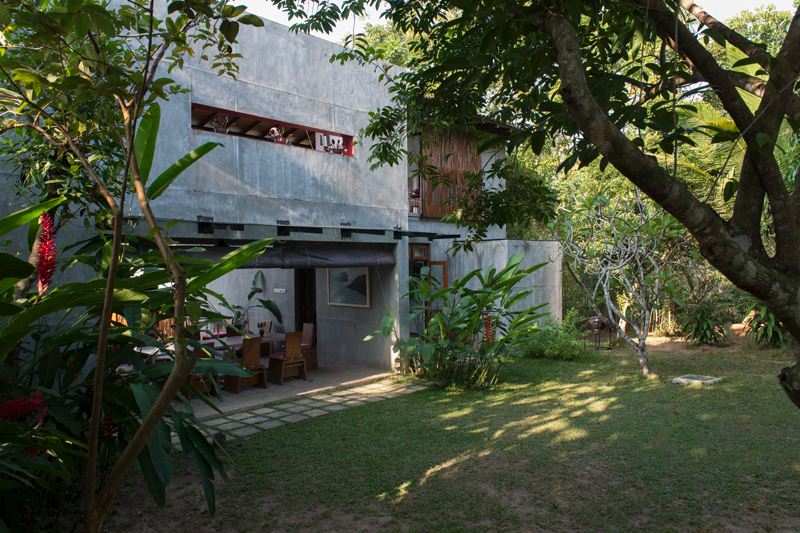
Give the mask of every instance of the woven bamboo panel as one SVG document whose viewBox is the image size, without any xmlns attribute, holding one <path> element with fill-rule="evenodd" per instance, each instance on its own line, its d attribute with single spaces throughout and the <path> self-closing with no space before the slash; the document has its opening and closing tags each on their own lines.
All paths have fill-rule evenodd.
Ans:
<svg viewBox="0 0 800 533">
<path fill-rule="evenodd" d="M 430 182 L 430 177 L 426 175 L 422 191 L 422 216 L 429 218 L 440 218 L 454 211 L 463 205 L 466 186 L 465 172 L 476 173 L 481 170 L 481 158 L 475 147 L 476 139 L 472 135 L 465 133 L 437 133 L 425 132 L 423 136 L 423 143 L 422 154 L 426 157 L 428 165 L 434 165 L 441 173 L 449 175 L 450 184 L 439 183 L 435 188 Z M 451 199 L 455 199 L 452 204 L 444 203 Z"/>
</svg>

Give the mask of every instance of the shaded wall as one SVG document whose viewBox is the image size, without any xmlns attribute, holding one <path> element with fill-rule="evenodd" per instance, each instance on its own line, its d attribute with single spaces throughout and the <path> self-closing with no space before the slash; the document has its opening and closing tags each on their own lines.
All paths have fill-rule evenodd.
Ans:
<svg viewBox="0 0 800 533">
<path fill-rule="evenodd" d="M 390 371 L 393 367 L 392 345 L 395 337 L 387 338 L 380 335 L 368 341 L 362 341 L 366 336 L 381 329 L 382 321 L 387 312 L 399 317 L 399 265 L 389 266 L 369 267 L 369 282 L 371 298 L 370 309 L 328 305 L 328 285 L 327 270 L 317 269 L 316 277 L 317 291 L 318 349 L 318 358 L 320 365 L 330 362 L 342 364 L 372 367 Z"/>
</svg>

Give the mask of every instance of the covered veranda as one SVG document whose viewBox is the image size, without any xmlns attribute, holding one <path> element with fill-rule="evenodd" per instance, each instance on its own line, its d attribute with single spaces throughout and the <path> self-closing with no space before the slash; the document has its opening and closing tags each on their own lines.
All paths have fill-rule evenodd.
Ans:
<svg viewBox="0 0 800 533">
<path fill-rule="evenodd" d="M 380 369 L 359 366 L 353 366 L 334 363 L 323 363 L 318 369 L 308 373 L 308 381 L 297 378 L 287 378 L 282 385 L 268 383 L 267 389 L 256 386 L 244 387 L 238 395 L 221 389 L 220 397 L 206 396 L 223 414 L 228 415 L 251 410 L 269 404 L 309 397 L 339 389 L 355 387 L 393 375 Z M 196 396 L 192 396 L 190 404 L 197 418 L 202 421 L 217 417 L 219 413 Z M 174 400 L 173 405 L 176 409 L 185 410 L 186 406 L 181 400 Z"/>
</svg>

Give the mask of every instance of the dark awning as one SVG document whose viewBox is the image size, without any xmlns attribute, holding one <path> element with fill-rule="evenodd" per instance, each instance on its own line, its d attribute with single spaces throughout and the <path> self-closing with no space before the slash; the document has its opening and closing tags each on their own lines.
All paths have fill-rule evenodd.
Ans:
<svg viewBox="0 0 800 533">
<path fill-rule="evenodd" d="M 393 251 L 376 248 L 279 248 L 268 248 L 262 255 L 239 268 L 281 268 L 285 269 L 304 268 L 323 268 L 392 265 L 396 263 Z M 180 255 L 216 260 L 230 252 L 231 248 L 219 247 L 209 247 L 203 252 L 191 252 Z"/>
</svg>

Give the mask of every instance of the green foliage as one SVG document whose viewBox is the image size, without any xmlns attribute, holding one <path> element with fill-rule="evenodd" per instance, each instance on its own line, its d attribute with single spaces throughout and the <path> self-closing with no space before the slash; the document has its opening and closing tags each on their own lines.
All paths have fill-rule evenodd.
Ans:
<svg viewBox="0 0 800 533">
<path fill-rule="evenodd" d="M 767 306 L 760 302 L 753 302 L 748 311 L 748 317 L 745 321 L 748 338 L 757 344 L 764 346 L 776 347 L 784 349 L 788 347 L 790 337 L 783 325 L 768 308 Z"/>
<path fill-rule="evenodd" d="M 525 343 L 522 347 L 525 356 L 535 358 L 544 358 L 556 360 L 571 361 L 595 352 L 592 348 L 587 346 L 584 339 L 586 331 L 580 328 L 586 321 L 574 310 L 569 310 L 564 316 L 560 324 L 556 323 L 551 320 L 529 341 Z"/>
<path fill-rule="evenodd" d="M 517 312 L 513 308 L 533 291 L 515 291 L 515 285 L 544 264 L 540 264 L 526 269 L 519 267 L 524 256 L 514 255 L 503 269 L 474 270 L 448 287 L 444 287 L 424 269 L 420 277 L 410 277 L 408 296 L 413 304 L 405 323 L 415 321 L 419 336 L 397 340 L 394 350 L 400 353 L 401 368 L 419 372 L 443 384 L 455 384 L 471 387 L 489 386 L 495 383 L 503 366 L 514 356 L 520 355 L 516 347 L 540 329 L 534 320 L 545 315 L 536 313 L 544 304 Z M 389 336 L 394 319 L 390 315 L 384 320 L 382 330 L 369 337 L 379 334 Z"/>
<path fill-rule="evenodd" d="M 226 309 L 232 313 L 232 322 L 233 326 L 246 334 L 249 321 L 249 311 L 254 308 L 262 308 L 267 310 L 274 315 L 280 324 L 282 321 L 282 315 L 280 309 L 274 301 L 269 299 L 253 298 L 258 294 L 263 292 L 264 277 L 262 270 L 257 270 L 251 283 L 251 289 L 248 295 L 246 306 L 236 305 L 232 305 L 223 299 L 221 299 L 221 305 Z"/>
<path fill-rule="evenodd" d="M 712 309 L 704 306 L 686 310 L 681 323 L 682 332 L 688 341 L 696 345 L 703 344 L 710 345 L 724 343 L 727 339 L 727 334 L 723 325 L 719 324 Z"/>
<path fill-rule="evenodd" d="M 39 206 L 0 221 L 2 230 L 28 223 L 29 249 L 39 240 L 35 210 L 45 210 L 56 221 L 54 231 L 78 217 L 88 231 L 58 253 L 61 271 L 78 264 L 91 268 L 94 279 L 59 285 L 44 293 L 30 295 L 30 279 L 11 255 L 0 256 L 0 316 L 0 402 L 14 401 L 36 391 L 44 393 L 48 415 L 39 421 L 41 431 L 60 431 L 75 448 L 87 447 L 92 472 L 96 445 L 86 435 L 90 411 L 95 424 L 101 411 L 108 421 L 101 450 L 110 458 L 129 443 L 173 368 L 173 361 L 150 362 L 135 348 L 148 344 L 170 354 L 183 351 L 186 338 L 155 340 L 152 329 L 158 320 L 176 314 L 175 294 L 183 298 L 182 280 L 159 253 L 141 252 L 154 242 L 127 235 L 123 251 L 117 224 L 112 234 L 110 222 L 121 222 L 127 198 L 139 176 L 148 186 L 139 198 L 145 215 L 155 216 L 146 203 L 160 195 L 180 173 L 216 145 L 212 142 L 199 147 L 154 179 L 150 178 L 160 116 L 157 102 L 184 90 L 162 73 L 183 65 L 186 54 L 211 62 L 218 74 L 237 74 L 233 47 L 241 24 L 260 26 L 264 22 L 223 0 L 219 2 L 169 1 L 156 19 L 152 3 L 103 2 L 96 0 L 17 0 L 0 6 L 0 130 L 3 134 L 0 153 L 16 172 L 16 188 L 25 204 Z M 247 245 L 217 261 L 197 261 L 187 266 L 187 316 L 174 317 L 191 333 L 199 333 L 205 322 L 220 318 L 206 307 L 205 284 L 249 260 L 267 244 L 263 241 Z M 195 428 L 190 408 L 188 414 L 171 413 L 183 450 L 193 458 L 201 474 L 211 514 L 215 511 L 212 481 L 215 471 L 226 477 L 212 449 Z M 162 504 L 170 476 L 169 455 L 172 447 L 166 423 L 162 420 L 137 459 L 156 501 Z M 58 472 L 30 469 L 36 481 L 2 498 L 12 510 L 15 502 L 36 502 L 50 485 L 45 477 Z M 83 482 L 82 465 L 68 464 L 64 452 L 45 456 L 53 468 L 66 468 L 69 482 Z M 197 373 L 247 372 L 216 357 L 197 361 Z M 4 440 L 0 453 L 4 474 L 19 463 Z M 108 329 L 108 319 L 101 319 L 106 293 L 111 297 L 111 309 L 121 318 Z M 91 502 L 86 528 L 99 527 L 104 511 Z M 106 347 L 105 332 L 109 334 L 104 366 L 96 369 L 98 347 Z M 148 235 L 160 234 L 163 255 L 169 257 L 162 228 L 154 227 Z M 103 383 L 102 404 L 93 403 L 91 390 Z M 4 514 L 15 530 L 26 522 Z M 19 429 L 3 432 L 4 438 L 22 438 Z M 29 434 L 24 438 L 36 443 L 45 437 Z M 131 463 L 117 463 L 124 473 Z M 106 495 L 116 493 L 116 487 L 107 487 Z"/>
<path fill-rule="evenodd" d="M 354 42 L 348 38 L 343 44 L 347 46 L 352 44 L 362 47 L 371 47 L 375 56 L 380 57 L 385 61 L 394 65 L 405 68 L 413 68 L 415 61 L 419 60 L 419 55 L 413 51 L 413 36 L 402 32 L 390 23 L 383 25 L 365 24 L 364 35 L 357 37 Z"/>
<path fill-rule="evenodd" d="M 30 417 L 0 421 L 0 494 L 8 506 L 0 511 L 0 519 L 13 529 L 38 515 L 9 513 L 14 506 L 34 514 L 55 488 L 80 483 L 91 399 L 90 391 L 96 370 L 93 365 L 102 300 L 90 295 L 101 294 L 102 280 L 61 285 L 42 295 L 14 301 L 11 283 L 25 277 L 29 271 L 15 268 L 21 261 L 5 253 L 0 256 L 3 292 L 0 297 L 6 316 L 0 317 L 0 337 L 14 340 L 3 345 L 10 356 L 0 363 L 0 405 L 30 396 L 35 390 L 44 395 L 44 408 L 37 422 Z M 135 349 L 140 346 L 154 346 L 166 353 L 171 353 L 170 338 L 159 340 L 152 336 L 156 321 L 172 313 L 173 297 L 164 287 L 170 278 L 159 257 L 147 252 L 125 256 L 117 291 L 135 296 L 117 298 L 114 311 L 127 319 L 127 324 L 115 323 L 109 332 L 111 343 L 104 375 L 103 410 L 107 420 L 102 442 L 107 457 L 123 449 L 135 432 L 171 370 L 172 360 L 154 362 Z M 180 412 L 170 408 L 169 415 L 183 450 L 197 463 L 204 485 L 212 483 L 215 472 L 227 479 L 221 463 L 198 428 L 192 411 Z M 169 427 L 162 420 L 137 461 L 156 501 L 163 505 L 166 485 L 169 481 L 172 446 Z M 77 253 L 62 260 L 64 266 L 78 263 L 92 267 L 98 274 L 102 273 L 105 241 L 99 234 L 77 244 Z M 187 267 L 187 274 L 194 278 L 210 272 L 225 273 L 225 265 L 248 261 L 267 244 L 265 240 L 254 248 L 240 249 L 214 263 L 207 262 Z M 215 358 L 199 360 L 195 372 L 249 375 L 247 371 L 214 353 Z M 189 296 L 202 312 L 190 329 L 198 331 L 219 317 L 207 308 L 202 287 Z M 15 226 L 8 221 L 22 219 L 17 212 L 0 221 L 0 227 Z M 211 512 L 214 508 L 212 492 L 207 491 Z M 37 517 L 46 520 L 51 516 L 45 512 Z M 200 343 L 189 341 L 196 348 Z"/>
</svg>

